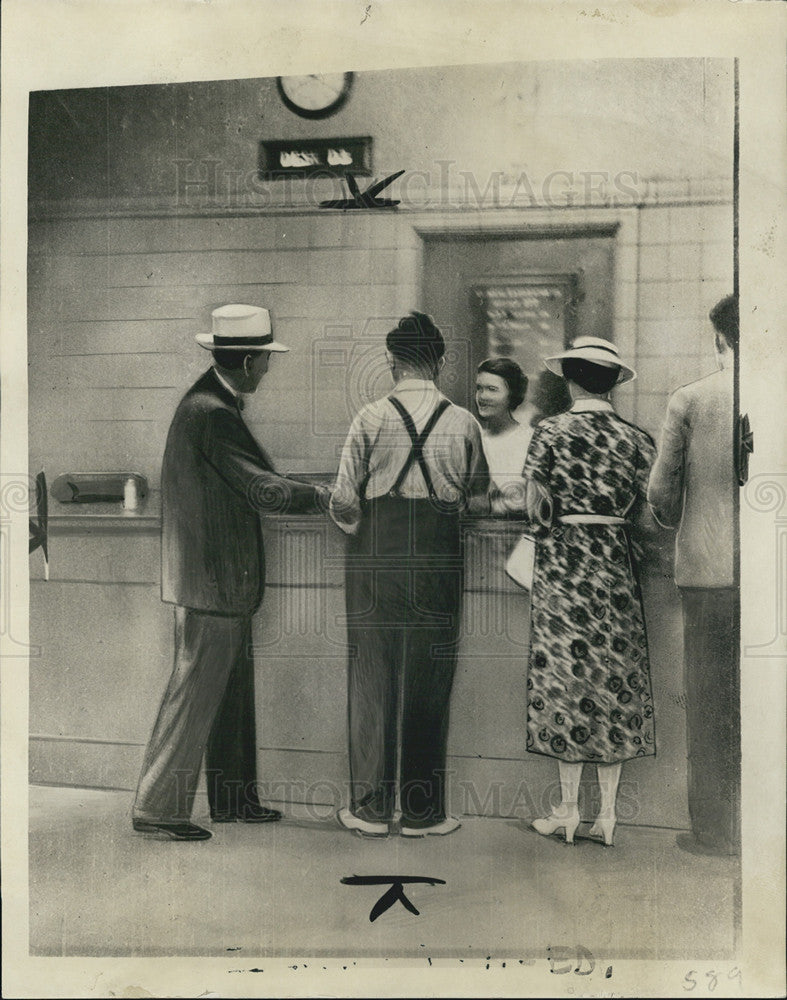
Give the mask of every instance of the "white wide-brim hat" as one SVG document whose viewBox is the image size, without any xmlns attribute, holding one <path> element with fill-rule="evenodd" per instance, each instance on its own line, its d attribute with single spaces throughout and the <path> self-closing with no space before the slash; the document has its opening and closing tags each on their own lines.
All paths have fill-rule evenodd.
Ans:
<svg viewBox="0 0 787 1000">
<path fill-rule="evenodd" d="M 288 347 L 274 340 L 269 311 L 263 307 L 241 304 L 227 304 L 212 311 L 212 334 L 197 334 L 195 339 L 200 346 L 208 350 L 224 350 L 285 352 L 290 351 Z"/>
<path fill-rule="evenodd" d="M 604 339 L 590 336 L 581 336 L 574 341 L 571 348 L 559 354 L 544 359 L 544 364 L 551 372 L 562 377 L 562 362 L 567 359 L 576 359 L 583 360 L 606 367 L 620 367 L 620 372 L 616 384 L 621 384 L 637 378 L 635 370 L 623 363 L 616 345 Z"/>
</svg>

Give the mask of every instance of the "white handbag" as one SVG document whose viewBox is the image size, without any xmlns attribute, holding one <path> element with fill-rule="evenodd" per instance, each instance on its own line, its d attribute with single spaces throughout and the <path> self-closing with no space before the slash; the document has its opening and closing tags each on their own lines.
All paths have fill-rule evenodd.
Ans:
<svg viewBox="0 0 787 1000">
<path fill-rule="evenodd" d="M 532 590 L 535 556 L 535 539 L 531 536 L 523 534 L 514 547 L 505 564 L 505 573 L 520 586 L 528 590 Z"/>
<path fill-rule="evenodd" d="M 532 590 L 535 560 L 536 540 L 532 535 L 523 534 L 514 547 L 505 564 L 505 573 L 520 586 L 528 590 Z M 531 480 L 526 480 L 528 493 L 527 506 L 531 522 L 546 527 L 551 524 L 553 513 L 553 504 L 547 489 Z"/>
</svg>

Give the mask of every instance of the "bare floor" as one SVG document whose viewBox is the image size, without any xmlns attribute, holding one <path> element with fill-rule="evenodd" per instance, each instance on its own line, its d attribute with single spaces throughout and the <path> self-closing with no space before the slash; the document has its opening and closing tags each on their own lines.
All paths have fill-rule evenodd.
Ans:
<svg viewBox="0 0 787 1000">
<path fill-rule="evenodd" d="M 487 957 L 526 961 L 544 957 L 548 948 L 580 945 L 599 963 L 614 959 L 733 959 L 736 955 L 739 867 L 736 859 L 688 855 L 676 846 L 676 830 L 619 827 L 614 848 L 607 849 L 583 836 L 572 849 L 557 838 L 542 838 L 519 819 L 465 818 L 461 829 L 447 838 L 364 840 L 341 829 L 331 816 L 321 820 L 293 807 L 280 824 L 214 826 L 211 841 L 191 844 L 155 840 L 131 831 L 131 793 L 36 786 L 30 788 L 30 952 L 35 955 L 237 956 L 239 962 L 252 957 L 314 955 Z M 445 884 L 404 886 L 408 898 L 420 912 L 416 916 L 398 902 L 371 923 L 370 910 L 387 887 L 345 885 L 339 880 L 352 875 L 407 875 L 443 879 Z M 194 820 L 210 825 L 198 808 Z"/>
</svg>

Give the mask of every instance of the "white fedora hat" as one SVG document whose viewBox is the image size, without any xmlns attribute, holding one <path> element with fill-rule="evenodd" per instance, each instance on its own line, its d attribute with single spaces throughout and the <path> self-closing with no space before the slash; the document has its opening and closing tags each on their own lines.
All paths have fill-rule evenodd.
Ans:
<svg viewBox="0 0 787 1000">
<path fill-rule="evenodd" d="M 212 310 L 212 334 L 197 334 L 195 339 L 200 346 L 208 350 L 223 350 L 285 352 L 289 351 L 288 347 L 274 340 L 269 311 L 261 307 L 242 304 L 228 304 Z"/>
<path fill-rule="evenodd" d="M 616 345 L 604 339 L 590 336 L 581 336 L 574 341 L 571 348 L 557 355 L 544 358 L 544 365 L 553 373 L 562 376 L 562 361 L 568 359 L 576 359 L 583 360 L 606 367 L 620 367 L 620 372 L 616 384 L 621 384 L 636 378 L 636 371 L 622 362 Z"/>
</svg>

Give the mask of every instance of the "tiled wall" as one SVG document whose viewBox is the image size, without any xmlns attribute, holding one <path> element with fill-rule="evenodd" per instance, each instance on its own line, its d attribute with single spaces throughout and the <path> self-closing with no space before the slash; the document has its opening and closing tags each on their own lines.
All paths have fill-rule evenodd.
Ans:
<svg viewBox="0 0 787 1000">
<path fill-rule="evenodd" d="M 29 226 L 29 377 L 31 470 L 44 467 L 51 478 L 65 471 L 133 470 L 145 474 L 156 487 L 168 424 L 179 398 L 210 360 L 192 339 L 195 333 L 209 329 L 211 308 L 232 301 L 266 305 L 275 318 L 277 336 L 291 346 L 291 354 L 278 358 L 246 412 L 247 419 L 283 471 L 332 471 L 348 424 L 361 402 L 388 388 L 382 357 L 382 337 L 396 317 L 420 305 L 421 225 L 493 227 L 501 214 L 493 210 L 435 213 L 325 213 L 307 211 L 253 215 L 37 217 Z M 640 373 L 638 381 L 620 393 L 620 411 L 657 435 L 670 390 L 713 369 L 712 337 L 706 313 L 732 286 L 732 206 L 724 201 L 713 204 L 650 205 L 619 210 L 573 209 L 506 210 L 506 224 L 526 233 L 533 225 L 618 217 L 621 223 L 616 243 L 615 336 Z M 378 341 L 381 350 L 356 365 L 351 346 Z"/>
<path fill-rule="evenodd" d="M 399 262 L 404 252 L 396 225 L 369 226 L 369 219 L 284 217 L 246 218 L 71 220 L 30 225 L 30 459 L 55 473 L 69 470 L 135 468 L 156 482 L 167 427 L 178 398 L 211 359 L 194 341 L 194 333 L 210 329 L 210 309 L 227 302 L 262 303 L 274 313 L 277 336 L 291 346 L 291 354 L 275 359 L 262 391 L 246 411 L 249 420 L 284 466 L 302 469 L 331 470 L 335 458 L 329 431 L 342 436 L 349 422 L 342 372 L 312 370 L 312 344 L 326 337 L 326 327 L 363 324 L 368 316 L 391 318 L 415 305 L 416 290 L 411 282 L 401 282 Z"/>
<path fill-rule="evenodd" d="M 636 366 L 638 371 L 636 412 L 639 422 L 652 433 L 660 425 L 670 392 L 679 386 L 714 370 L 713 331 L 707 315 L 715 303 L 733 290 L 733 217 L 731 204 L 674 206 L 667 208 L 644 208 L 640 211 Z"/>
</svg>

